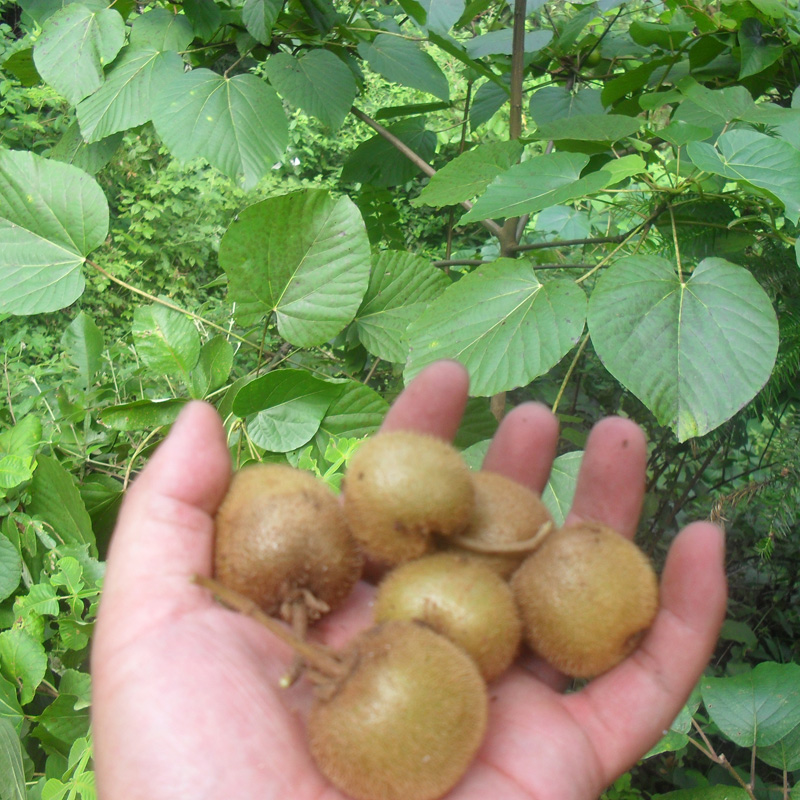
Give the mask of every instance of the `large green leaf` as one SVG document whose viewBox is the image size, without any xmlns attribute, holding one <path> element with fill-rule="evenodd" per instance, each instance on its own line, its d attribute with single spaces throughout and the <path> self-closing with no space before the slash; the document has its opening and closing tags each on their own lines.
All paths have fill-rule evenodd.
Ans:
<svg viewBox="0 0 800 800">
<path fill-rule="evenodd" d="M 491 81 L 481 84 L 475 93 L 474 100 L 469 112 L 470 126 L 473 130 L 493 117 L 510 99 L 509 89 Z"/>
<path fill-rule="evenodd" d="M 193 27 L 185 15 L 172 13 L 165 8 L 155 7 L 134 18 L 131 28 L 129 43 L 132 48 L 141 49 L 148 49 L 152 48 L 161 51 L 182 51 L 188 48 L 194 36 Z"/>
<path fill-rule="evenodd" d="M 266 61 L 266 72 L 271 84 L 288 102 L 320 120 L 334 130 L 338 130 L 349 112 L 356 95 L 357 89 L 353 74 L 345 64 L 330 51 L 315 48 L 302 57 L 296 58 L 286 53 L 277 53 Z"/>
<path fill-rule="evenodd" d="M 147 430 L 172 424 L 188 400 L 181 398 L 171 398 L 163 400 L 142 400 L 104 408 L 100 413 L 99 418 L 101 423 L 115 430 L 124 431 L 134 431 Z"/>
<path fill-rule="evenodd" d="M 174 52 L 161 52 L 155 49 L 139 49 L 125 48 L 107 74 L 105 83 L 93 94 L 79 103 L 76 108 L 77 116 L 85 142 L 97 142 L 113 134 L 148 122 L 152 116 L 152 91 L 174 77 L 182 75 L 184 64 L 180 56 Z"/>
<path fill-rule="evenodd" d="M 23 706 L 33 699 L 36 689 L 44 678 L 47 667 L 47 656 L 42 644 L 25 631 L 18 628 L 13 628 L 0 633 L 0 671 L 6 679 L 20 686 L 20 701 Z"/>
<path fill-rule="evenodd" d="M 190 383 L 190 372 L 198 362 L 201 346 L 199 335 L 193 322 L 186 315 L 158 303 L 147 306 L 140 306 L 135 309 L 132 332 L 137 354 L 154 373 L 182 379 L 186 383 Z"/>
<path fill-rule="evenodd" d="M 505 142 L 495 142 L 480 145 L 451 160 L 433 176 L 418 197 L 411 201 L 413 206 L 428 205 L 438 207 L 457 204 L 470 199 L 482 193 L 493 180 L 506 171 L 518 161 L 524 149 L 522 144 L 515 139 Z"/>
<path fill-rule="evenodd" d="M 205 41 L 209 41 L 221 26 L 222 22 L 222 11 L 213 0 L 184 0 L 183 5 L 184 12 L 192 25 L 195 35 Z"/>
<path fill-rule="evenodd" d="M 99 142 L 88 143 L 83 140 L 77 120 L 74 120 L 67 128 L 59 140 L 49 153 L 49 158 L 55 160 L 70 164 L 92 175 L 96 174 L 110 161 L 123 139 L 123 133 L 119 132 Z"/>
<path fill-rule="evenodd" d="M 471 58 L 476 59 L 489 55 L 512 55 L 512 29 L 508 28 L 503 30 L 493 31 L 479 35 L 465 42 L 465 48 Z M 552 41 L 553 35 L 550 30 L 539 30 L 526 33 L 524 39 L 524 53 L 530 53 L 537 52 L 548 45 Z"/>
<path fill-rule="evenodd" d="M 426 13 L 425 22 L 425 28 L 441 35 L 446 35 L 464 13 L 465 5 L 465 0 L 420 0 L 420 4 Z"/>
<path fill-rule="evenodd" d="M 22 573 L 22 560 L 20 555 L 12 543 L 0 533 L 0 602 L 11 596 L 18 586 Z"/>
<path fill-rule="evenodd" d="M 363 302 L 356 315 L 354 322 L 359 338 L 369 352 L 384 360 L 397 363 L 405 363 L 408 353 L 406 330 L 409 324 L 423 312 L 427 304 L 439 296 L 450 283 L 445 275 L 426 260 L 411 253 L 395 251 L 383 251 L 374 258 L 368 289 Z"/>
<path fill-rule="evenodd" d="M 470 394 L 484 396 L 523 386 L 555 365 L 577 342 L 584 328 L 586 301 L 583 291 L 573 281 L 558 279 L 542 284 L 538 280 L 530 263 L 524 260 L 499 259 L 491 264 L 481 267 L 448 288 L 408 329 L 410 353 L 405 375 L 407 381 L 427 365 L 442 358 L 458 359 L 470 372 Z"/>
<path fill-rule="evenodd" d="M 5 800 L 23 800 L 27 797 L 24 765 L 23 760 L 23 748 L 18 734 L 13 725 L 7 720 L 0 716 L 0 799 Z"/>
<path fill-rule="evenodd" d="M 387 187 L 403 184 L 417 176 L 421 169 L 399 151 L 393 144 L 377 133 L 375 136 L 361 143 L 352 153 L 343 168 L 341 178 L 344 183 L 358 182 L 370 184 L 376 187 Z M 426 129 L 427 118 L 423 116 L 404 119 L 387 127 L 388 131 L 395 136 L 427 163 L 431 160 L 436 148 L 437 138 L 435 133 Z"/>
<path fill-rule="evenodd" d="M 536 157 L 512 167 L 494 180 L 468 213 L 461 217 L 461 222 L 493 218 L 518 216 L 524 214 L 532 214 L 545 208 L 596 192 L 608 185 L 614 179 L 611 173 L 602 169 L 581 177 L 581 172 L 589 162 L 589 156 L 579 153 L 557 152 Z"/>
<path fill-rule="evenodd" d="M 643 119 L 617 114 L 596 114 L 587 114 L 575 115 L 565 118 L 555 119 L 542 123 L 537 127 L 536 136 L 541 139 L 550 140 L 571 140 L 605 142 L 614 142 L 634 134 L 645 124 Z"/>
<path fill-rule="evenodd" d="M 104 342 L 102 333 L 92 318 L 81 311 L 65 330 L 61 340 L 62 346 L 72 362 L 77 368 L 82 388 L 87 389 L 93 382 L 95 376 L 101 367 Z"/>
<path fill-rule="evenodd" d="M 18 732 L 22 727 L 24 721 L 25 723 L 25 716 L 19 702 L 15 685 L 0 674 L 0 719 L 8 721 Z"/>
<path fill-rule="evenodd" d="M 229 78 L 202 68 L 178 75 L 170 74 L 153 99 L 153 121 L 159 135 L 175 157 L 181 160 L 203 157 L 231 178 L 242 177 L 245 188 L 252 188 L 283 155 L 288 143 L 288 123 L 280 100 L 275 91 L 262 80 L 251 74 L 239 74 Z"/>
<path fill-rule="evenodd" d="M 87 174 L 72 166 L 48 160 L 28 152 L 0 151 L 0 313 L 33 314 L 57 310 L 74 302 L 84 291 L 84 279 L 80 269 L 88 254 L 103 243 L 108 232 L 109 216 L 107 201 L 98 184 Z"/>
<path fill-rule="evenodd" d="M 93 9 L 80 3 L 72 3 L 49 17 L 43 26 L 41 34 L 34 48 L 34 62 L 41 76 L 73 105 L 98 89 L 104 81 L 103 68 L 114 59 L 124 44 L 125 28 L 123 17 L 113 8 Z"/>
<path fill-rule="evenodd" d="M 761 21 L 752 17 L 742 21 L 738 36 L 740 50 L 741 66 L 739 74 L 739 80 L 762 72 L 782 57 L 784 50 L 783 45 L 771 43 L 771 31 L 765 31 Z"/>
<path fill-rule="evenodd" d="M 194 398 L 204 398 L 211 392 L 215 391 L 224 385 L 230 374 L 233 362 L 234 351 L 229 341 L 223 335 L 214 337 L 204 344 L 200 352 L 198 361 L 191 374 L 191 393 Z"/>
<path fill-rule="evenodd" d="M 738 745 L 749 748 L 755 745 L 761 747 L 774 745 L 800 724 L 800 664 L 761 663 L 750 671 L 733 677 L 704 678 L 701 683 L 702 698 L 710 717 L 725 736 Z"/>
<path fill-rule="evenodd" d="M 16 425 L 0 433 L 0 488 L 12 488 L 30 479 L 33 473 L 34 461 L 42 436 L 42 428 L 40 420 L 32 414 L 19 420 Z"/>
<path fill-rule="evenodd" d="M 67 544 L 89 544 L 95 556 L 96 550 L 91 521 L 77 487 L 73 481 L 72 477 L 55 457 L 39 455 L 31 486 L 32 498 L 28 506 L 29 513 L 41 519 L 51 527 L 57 540 Z"/>
<path fill-rule="evenodd" d="M 248 32 L 258 41 L 263 44 L 270 44 L 272 37 L 272 29 L 283 5 L 282 0 L 246 0 L 242 9 L 242 19 Z"/>
<path fill-rule="evenodd" d="M 607 369 L 654 413 L 660 424 L 672 427 L 680 441 L 710 432 L 743 407 L 768 380 L 777 353 L 778 333 L 776 317 L 767 295 L 748 271 L 715 257 L 703 260 L 688 279 L 682 281 L 669 261 L 653 256 L 634 256 L 617 261 L 599 280 L 590 300 L 588 321 L 594 347 Z"/>
<path fill-rule="evenodd" d="M 750 796 L 746 790 L 738 787 L 730 786 L 706 786 L 702 787 L 682 790 L 652 796 L 654 800 L 749 800 Z"/>
<path fill-rule="evenodd" d="M 783 771 L 794 771 L 800 768 L 800 725 L 798 725 L 773 745 L 757 748 L 757 756 L 767 764 Z"/>
<path fill-rule="evenodd" d="M 376 432 L 380 426 L 389 408 L 387 401 L 371 388 L 356 381 L 347 381 L 339 385 L 338 391 L 327 410 L 315 438 L 318 449 L 323 453 L 331 437 L 363 438 Z"/>
<path fill-rule="evenodd" d="M 558 119 L 570 118 L 574 116 L 602 115 L 604 110 L 600 91 L 593 89 L 584 89 L 574 92 L 563 86 L 546 86 L 532 93 L 529 108 L 529 112 L 535 123 L 540 126 Z"/>
<path fill-rule="evenodd" d="M 336 200 L 323 190 L 305 190 L 286 195 L 270 198 L 245 209 L 224 235 L 220 247 L 219 260 L 229 279 L 228 299 L 236 305 L 237 320 L 250 325 L 274 311 L 281 336 L 299 347 L 318 345 L 338 334 L 354 317 L 368 285 L 370 266 L 370 248 L 365 226 L 357 208 L 346 196 Z"/>
<path fill-rule="evenodd" d="M 339 393 L 339 386 L 315 377 L 305 370 L 281 369 L 269 373 L 248 383 L 239 390 L 233 402 L 233 411 L 238 416 L 246 418 L 248 435 L 260 447 L 273 452 L 288 452 L 304 445 L 313 438 L 330 405 Z"/>
<path fill-rule="evenodd" d="M 706 142 L 689 142 L 687 152 L 691 160 L 699 169 L 720 175 L 731 180 L 746 182 L 765 190 L 777 197 L 784 206 L 787 218 L 796 223 L 800 217 L 800 182 L 796 179 L 800 171 L 800 152 L 785 141 L 752 130 L 734 129 L 721 134 L 717 141 L 717 148 Z"/>
<path fill-rule="evenodd" d="M 434 60 L 413 41 L 387 34 L 379 34 L 371 44 L 362 43 L 359 47 L 359 53 L 368 63 L 373 70 L 392 82 L 418 89 L 445 100 L 449 100 L 449 85 L 446 77 Z"/>
</svg>

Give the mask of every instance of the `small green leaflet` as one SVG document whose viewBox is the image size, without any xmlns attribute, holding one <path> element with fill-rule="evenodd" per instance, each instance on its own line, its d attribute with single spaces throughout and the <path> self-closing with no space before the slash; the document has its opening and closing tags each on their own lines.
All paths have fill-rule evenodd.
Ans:
<svg viewBox="0 0 800 800">
<path fill-rule="evenodd" d="M 42 644 L 25 631 L 18 628 L 13 628 L 0 633 L 0 670 L 7 680 L 20 685 L 20 704 L 25 705 L 33 699 L 36 689 L 44 678 L 47 667 L 47 656 Z"/>
<path fill-rule="evenodd" d="M 251 74 L 239 74 L 227 79 L 203 67 L 186 73 L 168 76 L 152 99 L 153 122 L 159 135 L 174 156 L 183 161 L 200 156 L 232 178 L 241 178 L 245 188 L 252 188 L 283 155 L 288 143 L 288 123 L 278 94 L 262 80 Z"/>
<path fill-rule="evenodd" d="M 404 364 L 408 353 L 406 330 L 409 324 L 421 314 L 429 303 L 442 293 L 450 282 L 441 270 L 434 267 L 425 259 L 408 252 L 384 251 L 374 257 L 369 286 L 354 320 L 354 325 L 359 338 L 369 352 L 383 360 Z"/>
<path fill-rule="evenodd" d="M 583 456 L 583 451 L 575 451 L 558 456 L 553 463 L 548 483 L 542 495 L 542 500 L 550 512 L 557 527 L 562 525 L 572 505 L 579 471 Z"/>
<path fill-rule="evenodd" d="M 27 797 L 22 743 L 12 723 L 0 716 L 0 797 L 4 800 L 23 800 Z"/>
<path fill-rule="evenodd" d="M 190 381 L 190 373 L 197 363 L 199 358 L 201 347 L 200 337 L 192 320 L 180 312 L 159 304 L 155 303 L 149 306 L 140 306 L 135 309 L 132 332 L 138 355 L 154 373 L 182 379 L 188 385 Z"/>
<path fill-rule="evenodd" d="M 449 85 L 446 77 L 434 60 L 414 42 L 387 34 L 379 34 L 371 44 L 361 43 L 358 48 L 359 53 L 369 64 L 372 69 L 384 76 L 387 80 L 427 92 L 443 100 L 449 100 Z"/>
<path fill-rule="evenodd" d="M 176 52 L 163 52 L 153 49 L 137 49 L 125 48 L 106 76 L 106 81 L 96 92 L 79 103 L 76 109 L 82 135 L 86 142 L 97 142 L 111 135 L 148 122 L 152 116 L 152 97 L 154 89 L 169 79 L 183 74 L 183 60 Z"/>
<path fill-rule="evenodd" d="M 122 16 L 113 8 L 94 10 L 80 3 L 72 3 L 49 17 L 43 26 L 41 35 L 34 48 L 34 61 L 39 74 L 73 105 L 98 89 L 104 81 L 103 68 L 114 59 L 124 44 L 125 26 Z"/>
<path fill-rule="evenodd" d="M 33 314 L 57 310 L 74 302 L 84 291 L 84 279 L 80 269 L 87 255 L 103 243 L 108 232 L 109 214 L 106 198 L 99 186 L 89 175 L 73 166 L 46 159 L 28 152 L 0 151 L 0 313 Z"/>
<path fill-rule="evenodd" d="M 356 82 L 352 72 L 338 57 L 325 49 L 315 49 L 298 58 L 285 53 L 273 54 L 266 62 L 266 72 L 271 84 L 288 102 L 320 120 L 334 131 L 339 129 L 350 110 L 357 92 Z"/>
<path fill-rule="evenodd" d="M 407 382 L 428 364 L 445 357 L 460 361 L 470 372 L 470 393 L 477 396 L 488 396 L 525 385 L 554 366 L 578 342 L 584 327 L 586 300 L 584 293 L 573 281 L 561 279 L 540 283 L 530 262 L 503 258 L 477 269 L 448 288 L 408 329 L 410 352 L 404 376 Z"/>
<path fill-rule="evenodd" d="M 22 559 L 13 544 L 0 533 L 0 602 L 11 596 L 13 592 L 17 589 L 22 573 Z"/>
<path fill-rule="evenodd" d="M 786 142 L 752 130 L 734 129 L 721 134 L 717 141 L 717 149 L 707 142 L 690 142 L 687 147 L 688 156 L 699 169 L 720 175 L 731 180 L 747 182 L 774 195 L 784 205 L 787 218 L 796 224 L 800 215 L 800 185 L 796 179 L 800 171 L 800 152 Z"/>
<path fill-rule="evenodd" d="M 600 277 L 589 302 L 588 324 L 594 347 L 605 367 L 652 411 L 660 424 L 670 426 L 681 441 L 707 433 L 727 420 L 757 393 L 769 378 L 777 353 L 778 339 L 777 321 L 768 296 L 748 271 L 718 258 L 708 258 L 701 262 L 689 278 L 681 281 L 672 263 L 654 256 L 634 256 L 617 261 Z"/>
<path fill-rule="evenodd" d="M 81 387 L 85 390 L 89 388 L 101 366 L 102 353 L 104 348 L 104 341 L 102 333 L 92 318 L 81 311 L 65 330 L 61 340 L 62 346 L 72 362 L 77 367 Z"/>
<path fill-rule="evenodd" d="M 353 318 L 361 302 L 369 280 L 370 250 L 366 229 L 357 206 L 346 197 L 335 199 L 323 190 L 304 190 L 271 198 L 246 208 L 231 225 L 220 243 L 219 261 L 229 278 L 228 300 L 236 305 L 236 317 L 245 325 L 253 324 L 274 312 L 280 334 L 289 342 L 302 347 L 321 344 L 339 333 Z"/>
<path fill-rule="evenodd" d="M 497 142 L 478 145 L 450 161 L 432 177 L 419 196 L 411 201 L 412 206 L 430 205 L 439 208 L 469 200 L 482 193 L 493 180 L 516 163 L 522 155 L 524 147 L 517 139 L 504 142 Z"/>
<path fill-rule="evenodd" d="M 10 489 L 30 479 L 33 473 L 35 456 L 41 440 L 42 432 L 41 422 L 37 416 L 29 415 L 19 420 L 16 425 L 0 433 L 0 489 Z M 0 498 L 5 493 L 0 490 Z"/>
<path fill-rule="evenodd" d="M 182 398 L 161 400 L 143 400 L 104 408 L 100 413 L 99 418 L 101 423 L 115 430 L 126 431 L 133 431 L 148 430 L 172 424 L 187 401 Z"/>
</svg>

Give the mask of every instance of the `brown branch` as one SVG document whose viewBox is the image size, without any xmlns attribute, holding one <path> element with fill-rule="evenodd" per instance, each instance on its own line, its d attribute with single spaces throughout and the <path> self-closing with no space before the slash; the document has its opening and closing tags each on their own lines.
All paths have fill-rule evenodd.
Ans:
<svg viewBox="0 0 800 800">
<path fill-rule="evenodd" d="M 429 178 L 436 174 L 436 170 L 397 137 L 379 123 L 353 105 L 350 112 L 355 116 L 369 126 L 390 143 L 420 169 Z M 497 237 L 501 237 L 501 228 L 492 220 L 481 220 L 484 226 Z M 468 201 L 462 201 L 461 206 L 468 210 L 472 209 L 472 204 Z"/>
<path fill-rule="evenodd" d="M 443 268 L 454 266 L 479 266 L 492 263 L 491 261 L 476 259 L 456 259 L 452 260 L 440 260 L 432 262 L 433 266 Z M 535 270 L 552 269 L 581 269 L 583 270 L 592 268 L 595 265 L 576 263 L 549 263 L 545 264 L 536 264 L 532 265 Z"/>
</svg>

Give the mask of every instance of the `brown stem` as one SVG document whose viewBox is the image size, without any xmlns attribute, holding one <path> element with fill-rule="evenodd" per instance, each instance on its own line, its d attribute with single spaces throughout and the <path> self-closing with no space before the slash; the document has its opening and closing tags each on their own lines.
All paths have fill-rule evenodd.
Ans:
<svg viewBox="0 0 800 800">
<path fill-rule="evenodd" d="M 289 646 L 319 673 L 333 678 L 340 677 L 343 671 L 342 662 L 334 656 L 327 654 L 321 647 L 301 640 L 281 623 L 268 615 L 253 601 L 236 591 L 207 576 L 193 575 L 192 581 L 213 593 L 220 602 L 232 609 L 252 618 Z"/>
<path fill-rule="evenodd" d="M 452 543 L 465 550 L 482 554 L 508 554 L 523 553 L 535 550 L 551 531 L 554 523 L 548 521 L 540 527 L 534 536 L 524 540 L 513 542 L 500 542 L 494 543 L 482 542 L 461 536 L 448 537 L 447 542 Z"/>
</svg>

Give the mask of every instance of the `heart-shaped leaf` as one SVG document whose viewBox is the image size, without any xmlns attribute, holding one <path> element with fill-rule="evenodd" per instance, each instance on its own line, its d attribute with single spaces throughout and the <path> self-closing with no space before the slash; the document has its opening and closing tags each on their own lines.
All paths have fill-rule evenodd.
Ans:
<svg viewBox="0 0 800 800">
<path fill-rule="evenodd" d="M 33 314 L 57 310 L 74 302 L 84 291 L 84 279 L 80 269 L 87 255 L 103 243 L 108 232 L 109 214 L 107 201 L 100 187 L 90 176 L 73 166 L 46 159 L 28 152 L 0 151 L 0 313 Z"/>
<path fill-rule="evenodd" d="M 444 358 L 459 360 L 470 371 L 470 394 L 483 396 L 523 386 L 555 365 L 577 342 L 584 328 L 586 301 L 584 293 L 573 281 L 558 279 L 543 284 L 539 282 L 530 263 L 524 260 L 501 259 L 477 269 L 448 288 L 407 330 L 410 352 L 405 374 L 406 382 L 431 362 Z"/>
<path fill-rule="evenodd" d="M 768 379 L 777 354 L 778 330 L 776 317 L 766 293 L 747 270 L 716 258 L 704 259 L 686 281 L 681 279 L 670 262 L 653 256 L 635 256 L 618 261 L 600 278 L 589 302 L 588 324 L 595 349 L 607 369 L 654 413 L 660 424 L 671 426 L 680 441 L 707 433 L 731 417 L 755 395 Z"/>
<path fill-rule="evenodd" d="M 220 247 L 219 260 L 229 279 L 228 300 L 236 305 L 236 318 L 245 325 L 253 324 L 272 312 L 276 314 L 278 330 L 287 341 L 301 347 L 321 344 L 341 331 L 353 318 L 366 291 L 370 269 L 370 248 L 365 226 L 357 207 L 346 197 L 335 199 L 324 190 L 305 190 L 291 194 L 270 198 L 245 209 L 224 235 Z"/>
<path fill-rule="evenodd" d="M 179 378 L 188 384 L 190 380 L 190 373 L 197 363 L 201 348 L 200 338 L 194 323 L 184 314 L 160 304 L 155 304 L 148 306 L 139 306 L 134 312 L 134 321 L 132 331 L 137 354 L 154 373 Z"/>
</svg>

